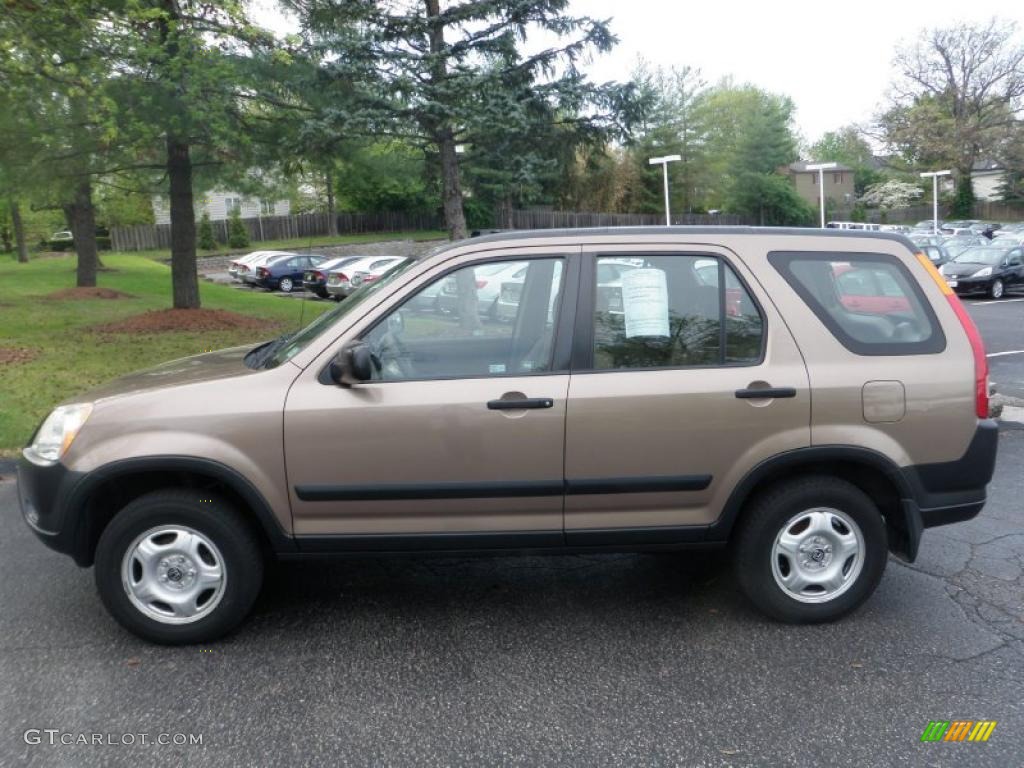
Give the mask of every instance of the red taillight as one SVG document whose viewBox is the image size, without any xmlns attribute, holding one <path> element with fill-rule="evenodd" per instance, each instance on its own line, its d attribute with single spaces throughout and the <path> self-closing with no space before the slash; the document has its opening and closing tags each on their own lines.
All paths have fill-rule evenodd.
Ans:
<svg viewBox="0 0 1024 768">
<path fill-rule="evenodd" d="M 341 282 L 349 282 L 349 278 L 343 273 L 337 273 L 338 280 Z"/>
<path fill-rule="evenodd" d="M 363 277 L 363 283 L 368 283 L 376 281 L 379 277 L 379 275 L 372 274 L 368 274 Z"/>
<path fill-rule="evenodd" d="M 481 289 L 485 287 L 487 284 L 487 280 L 477 279 L 476 282 L 476 287 L 477 289 Z"/>
<path fill-rule="evenodd" d="M 949 294 L 948 298 L 967 336 L 972 349 L 974 361 L 976 416 L 985 420 L 989 417 L 988 364 L 983 341 L 977 328 L 960 299 L 954 294 Z"/>
<path fill-rule="evenodd" d="M 265 278 L 270 276 L 270 270 L 264 267 L 259 267 L 258 273 L 261 278 Z"/>
<path fill-rule="evenodd" d="M 314 271 L 312 274 L 314 280 L 324 280 L 325 278 L 324 274 L 318 271 Z"/>
<path fill-rule="evenodd" d="M 917 258 L 929 273 L 949 302 L 968 338 L 972 351 L 974 363 L 976 417 L 983 419 L 989 418 L 988 364 L 983 341 L 977 328 L 962 302 L 925 254 L 917 253 Z"/>
</svg>

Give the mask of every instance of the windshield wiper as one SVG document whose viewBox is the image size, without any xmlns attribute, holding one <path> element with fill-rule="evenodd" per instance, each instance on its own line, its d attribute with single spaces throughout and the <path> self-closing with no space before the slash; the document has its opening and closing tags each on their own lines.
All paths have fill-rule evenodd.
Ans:
<svg viewBox="0 0 1024 768">
<path fill-rule="evenodd" d="M 286 333 L 274 339 L 259 345 L 246 354 L 244 361 L 247 366 L 253 368 L 258 368 L 263 367 L 267 360 L 275 354 L 287 341 L 293 335 L 290 333 Z"/>
</svg>

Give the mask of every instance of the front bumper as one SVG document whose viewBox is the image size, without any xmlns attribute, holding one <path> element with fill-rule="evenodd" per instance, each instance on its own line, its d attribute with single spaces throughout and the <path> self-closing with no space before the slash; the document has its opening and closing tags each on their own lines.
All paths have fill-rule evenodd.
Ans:
<svg viewBox="0 0 1024 768">
<path fill-rule="evenodd" d="M 22 515 L 29 527 L 43 543 L 56 551 L 76 557 L 76 538 L 79 533 L 78 526 L 67 518 L 69 511 L 67 500 L 83 475 L 69 470 L 60 462 L 50 465 L 37 465 L 22 456 L 17 467 L 17 492 Z"/>
<path fill-rule="evenodd" d="M 995 278 L 991 277 L 977 278 L 966 277 L 968 278 L 953 277 L 957 284 L 953 287 L 954 293 L 961 294 L 987 293 L 990 289 Z"/>
</svg>

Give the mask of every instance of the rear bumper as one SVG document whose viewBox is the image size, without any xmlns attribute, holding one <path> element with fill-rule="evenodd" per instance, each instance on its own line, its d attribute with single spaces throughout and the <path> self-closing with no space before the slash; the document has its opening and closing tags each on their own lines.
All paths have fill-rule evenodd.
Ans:
<svg viewBox="0 0 1024 768">
<path fill-rule="evenodd" d="M 953 461 L 904 467 L 900 470 L 907 492 L 902 503 L 903 518 L 897 532 L 901 541 L 894 542 L 894 550 L 911 561 L 916 557 L 921 535 L 924 529 L 966 521 L 978 516 L 986 501 L 986 488 L 994 473 L 998 444 L 998 423 L 991 419 L 979 421 L 974 437 L 963 456 Z"/>
</svg>

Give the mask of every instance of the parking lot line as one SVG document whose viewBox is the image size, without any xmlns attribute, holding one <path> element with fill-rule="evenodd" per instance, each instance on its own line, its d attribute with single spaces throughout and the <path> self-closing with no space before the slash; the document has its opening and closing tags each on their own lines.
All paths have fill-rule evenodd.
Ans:
<svg viewBox="0 0 1024 768">
<path fill-rule="evenodd" d="M 985 356 L 989 358 L 1005 356 L 1009 355 L 1024 354 L 1024 350 L 1013 350 L 1009 351 L 1004 351 L 992 353 L 989 353 Z"/>
<path fill-rule="evenodd" d="M 1002 299 L 986 301 L 979 301 L 971 302 L 969 306 L 980 306 L 994 304 L 1003 304 L 1015 302 L 1019 302 L 1024 301 L 1024 298 L 1015 298 L 1013 299 Z"/>
</svg>

